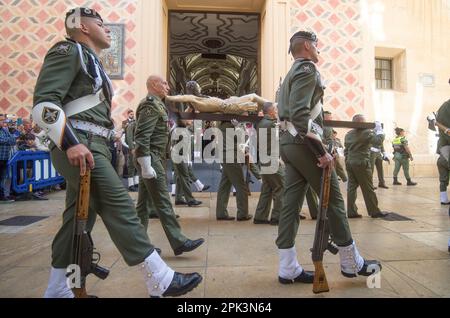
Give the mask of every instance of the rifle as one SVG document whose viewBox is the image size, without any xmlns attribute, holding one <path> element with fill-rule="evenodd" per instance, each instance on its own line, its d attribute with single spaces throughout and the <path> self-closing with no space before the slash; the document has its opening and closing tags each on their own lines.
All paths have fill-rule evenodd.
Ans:
<svg viewBox="0 0 450 318">
<path fill-rule="evenodd" d="M 329 288 L 325 272 L 323 266 L 323 256 L 325 251 L 328 250 L 335 255 L 338 253 L 338 248 L 330 241 L 330 233 L 327 214 L 329 203 L 329 199 L 331 180 L 332 166 L 324 167 L 322 174 L 319 207 L 320 207 L 317 219 L 314 241 L 312 250 L 312 258 L 315 268 L 315 272 L 313 286 L 313 292 L 316 293 L 328 292 Z"/>
<path fill-rule="evenodd" d="M 100 254 L 94 251 L 94 247 L 92 238 L 86 227 L 88 219 L 89 205 L 91 171 L 87 169 L 86 174 L 80 177 L 79 191 L 77 200 L 75 220 L 74 224 L 72 264 L 78 265 L 80 270 L 80 287 L 77 286 L 72 289 L 75 296 L 75 298 L 88 298 L 86 290 L 86 277 L 91 273 L 103 280 L 109 275 L 109 270 L 98 265 L 100 258 Z"/>
</svg>

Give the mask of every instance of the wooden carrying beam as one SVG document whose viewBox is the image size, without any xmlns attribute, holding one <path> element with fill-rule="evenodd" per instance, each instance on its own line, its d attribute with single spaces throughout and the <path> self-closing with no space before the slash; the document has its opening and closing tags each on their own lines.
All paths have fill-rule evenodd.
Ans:
<svg viewBox="0 0 450 318">
<path fill-rule="evenodd" d="M 231 114 L 211 113 L 202 113 L 184 112 L 179 113 L 181 119 L 188 120 L 193 120 L 216 121 L 227 121 L 236 120 L 239 122 L 251 122 L 256 123 L 263 119 L 263 116 L 251 115 L 235 115 Z M 329 121 L 325 120 L 323 125 L 327 127 L 340 128 L 367 129 L 375 129 L 375 123 L 365 122 L 339 121 Z"/>
</svg>

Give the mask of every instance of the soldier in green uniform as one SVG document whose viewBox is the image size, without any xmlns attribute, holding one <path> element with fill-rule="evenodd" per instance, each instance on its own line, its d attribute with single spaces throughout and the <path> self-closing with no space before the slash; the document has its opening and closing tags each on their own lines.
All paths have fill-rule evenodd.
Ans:
<svg viewBox="0 0 450 318">
<path fill-rule="evenodd" d="M 216 219 L 220 221 L 225 221 L 234 220 L 235 218 L 229 215 L 227 209 L 231 188 L 233 185 L 235 188 L 237 193 L 236 197 L 237 205 L 237 214 L 236 219 L 239 221 L 246 221 L 251 219 L 252 215 L 248 213 L 248 192 L 243 175 L 242 164 L 238 162 L 238 151 L 241 151 L 238 146 L 234 134 L 230 133 L 235 131 L 235 125 L 229 121 L 224 121 L 220 123 L 219 128 L 223 136 L 223 152 L 222 175 L 219 185 L 216 207 Z M 227 152 L 233 154 L 231 160 L 227 160 Z M 227 129 L 229 133 L 227 135 Z"/>
<path fill-rule="evenodd" d="M 437 152 L 439 156 L 437 163 L 439 173 L 440 189 L 440 200 L 441 204 L 446 205 L 450 204 L 447 192 L 447 188 L 449 184 L 450 162 L 450 130 L 445 130 L 439 129 L 439 138 L 437 148 Z M 440 123 L 446 127 L 450 127 L 450 100 L 448 100 L 440 107 L 436 115 L 436 120 Z"/>
<path fill-rule="evenodd" d="M 372 170 L 370 160 L 370 148 L 372 144 L 381 144 L 384 140 L 385 136 L 380 123 L 376 123 L 376 130 L 364 129 L 354 129 L 348 132 L 344 142 L 345 148 L 346 168 L 349 179 L 347 193 L 347 212 L 349 218 L 358 218 L 363 217 L 357 211 L 356 201 L 358 185 L 361 188 L 368 213 L 373 219 L 386 216 L 378 207 L 378 201 L 374 190 L 372 178 Z M 364 115 L 358 114 L 353 117 L 353 122 L 365 122 Z"/>
<path fill-rule="evenodd" d="M 44 130 L 52 141 L 50 146 L 52 161 L 58 172 L 65 177 L 67 184 L 66 207 L 62 217 L 62 226 L 56 235 L 52 245 L 52 267 L 45 297 L 74 297 L 73 293 L 66 283 L 66 269 L 72 262 L 71 256 L 76 201 L 79 185 L 79 176 L 84 175 L 87 169 L 91 169 L 91 188 L 89 210 L 88 231 L 92 230 L 97 214 L 101 217 L 113 241 L 127 264 L 133 266 L 143 263 L 142 269 L 149 294 L 153 296 L 179 296 L 191 290 L 200 283 L 202 278 L 198 273 L 186 274 L 175 273 L 158 255 L 138 217 L 132 201 L 111 163 L 111 154 L 108 148 L 109 139 L 115 136 L 111 114 L 112 85 L 106 74 L 98 57 L 99 53 L 111 45 L 110 30 L 103 24 L 103 20 L 95 10 L 87 8 L 75 8 L 67 13 L 65 23 L 68 39 L 53 46 L 47 53 L 35 87 L 34 96 L 33 119 Z"/>
<path fill-rule="evenodd" d="M 404 174 L 407 181 L 407 186 L 415 186 L 418 184 L 411 180 L 409 173 L 409 160 L 413 161 L 413 157 L 408 145 L 408 141 L 406 138 L 404 129 L 396 127 L 395 131 L 396 133 L 396 137 L 392 142 L 393 147 L 394 151 L 394 158 L 395 166 L 393 174 L 393 185 L 402 185 L 398 180 L 398 175 L 401 167 L 403 169 Z"/>
<path fill-rule="evenodd" d="M 331 127 L 324 126 L 326 127 L 323 127 L 323 143 L 324 143 L 326 147 L 332 147 L 332 149 L 336 150 L 335 139 L 334 133 L 335 133 L 334 129 Z M 347 176 L 338 158 L 336 158 L 335 163 L 335 169 L 338 176 L 343 182 L 347 182 Z M 324 116 L 324 120 L 333 120 L 331 111 L 325 111 L 323 112 Z M 337 152 L 335 156 L 338 156 Z"/>
<path fill-rule="evenodd" d="M 385 182 L 384 176 L 383 165 L 383 161 L 388 160 L 388 158 L 384 148 L 383 142 L 377 141 L 372 144 L 372 146 L 370 149 L 370 160 L 371 164 L 372 176 L 375 168 L 376 167 L 378 178 L 378 187 L 381 188 L 388 189 Z"/>
<path fill-rule="evenodd" d="M 175 205 L 180 205 L 197 206 L 203 203 L 197 200 L 193 197 L 190 185 L 189 179 L 188 166 L 188 162 L 191 162 L 191 158 L 190 154 L 186 154 L 186 159 L 179 163 L 176 163 L 172 157 L 172 160 L 176 182 L 175 201 Z M 188 132 L 187 126 L 189 123 L 178 118 L 176 125 L 177 125 L 177 128 L 183 129 Z M 174 140 L 171 142 L 175 144 L 183 141 L 183 135 L 178 140 Z M 183 157 L 182 149 L 178 155 Z M 189 135 L 190 138 L 190 132 Z"/>
<path fill-rule="evenodd" d="M 134 132 L 136 125 L 136 120 L 130 120 L 126 126 L 125 131 L 124 138 L 125 146 L 128 147 L 128 159 L 127 163 L 128 179 L 128 190 L 134 192 L 138 191 L 139 178 L 137 174 L 137 169 L 135 168 L 134 151 L 135 147 L 134 136 Z"/>
<path fill-rule="evenodd" d="M 315 65 L 318 61 L 317 36 L 309 32 L 301 31 L 294 34 L 290 41 L 290 51 L 296 60 L 286 76 L 280 89 L 278 108 L 279 117 L 281 126 L 280 141 L 280 149 L 282 158 L 286 165 L 286 181 L 276 243 L 279 250 L 279 282 L 283 284 L 289 284 L 297 282 L 313 283 L 313 273 L 305 271 L 298 263 L 295 245 L 295 241 L 299 225 L 299 218 L 298 209 L 303 203 L 306 188 L 308 183 L 316 193 L 320 192 L 323 168 L 333 164 L 333 158 L 326 150 L 322 142 L 322 132 L 323 122 L 321 101 L 324 91 L 320 75 Z M 381 267 L 378 261 L 368 261 L 361 257 L 352 237 L 345 210 L 344 201 L 340 192 L 336 173 L 332 171 L 328 215 L 331 234 L 334 242 L 338 244 L 342 274 L 347 277 L 355 277 L 359 275 L 369 276 L 368 266 L 372 264 Z"/>
<path fill-rule="evenodd" d="M 284 185 L 284 172 L 282 167 L 280 164 L 276 173 L 268 174 L 261 174 L 262 180 L 261 194 L 256 209 L 255 216 L 253 222 L 255 224 L 267 224 L 278 225 L 279 221 L 279 216 L 282 206 L 282 197 Z M 277 107 L 272 103 L 268 102 L 264 104 L 263 109 L 264 118 L 257 124 L 258 138 L 261 134 L 263 129 L 265 129 L 267 138 L 265 144 L 258 143 L 260 151 L 266 154 L 270 157 L 272 152 L 271 145 L 271 137 L 273 133 L 273 130 L 277 130 Z M 259 163 L 263 166 L 268 166 L 275 163 Z M 273 200 L 273 207 L 270 219 L 269 218 L 270 211 L 272 204 L 272 198 Z"/>
<path fill-rule="evenodd" d="M 168 113 L 163 100 L 168 95 L 169 87 L 167 81 L 158 76 L 151 75 L 148 79 L 146 83 L 148 94 L 140 103 L 136 111 L 136 118 L 135 141 L 136 146 L 135 153 L 136 159 L 141 181 L 139 188 L 137 208 L 137 213 L 146 229 L 148 225 L 149 213 L 147 200 L 150 197 L 155 210 L 158 215 L 164 230 L 175 255 L 179 255 L 185 252 L 191 251 L 202 245 L 205 239 L 189 240 L 182 232 L 173 209 L 167 189 L 166 171 L 164 165 L 169 138 Z"/>
</svg>

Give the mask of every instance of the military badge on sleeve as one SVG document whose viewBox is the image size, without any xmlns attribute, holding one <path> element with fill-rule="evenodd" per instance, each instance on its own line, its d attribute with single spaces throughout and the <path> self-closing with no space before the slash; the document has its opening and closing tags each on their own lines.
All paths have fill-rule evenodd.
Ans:
<svg viewBox="0 0 450 318">
<path fill-rule="evenodd" d="M 56 52 L 61 55 L 68 55 L 71 50 L 72 46 L 71 44 L 61 44 L 56 48 Z"/>
<path fill-rule="evenodd" d="M 44 107 L 42 117 L 43 121 L 47 124 L 53 124 L 57 122 L 59 117 L 60 111 L 58 110 L 46 107 Z"/>
<path fill-rule="evenodd" d="M 302 66 L 300 70 L 302 72 L 307 73 L 311 73 L 313 72 L 313 68 L 312 65 L 308 64 L 306 64 Z"/>
</svg>

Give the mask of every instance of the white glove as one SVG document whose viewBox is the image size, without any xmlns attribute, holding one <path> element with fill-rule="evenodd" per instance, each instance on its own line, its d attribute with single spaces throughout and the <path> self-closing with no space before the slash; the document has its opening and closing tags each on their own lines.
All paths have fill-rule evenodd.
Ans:
<svg viewBox="0 0 450 318">
<path fill-rule="evenodd" d="M 142 176 L 145 179 L 149 179 L 156 178 L 157 176 L 155 170 L 152 168 L 151 163 L 151 157 L 149 156 L 145 156 L 147 157 L 141 157 L 137 158 L 137 162 L 138 162 L 141 168 Z"/>
<path fill-rule="evenodd" d="M 377 121 L 375 121 L 375 126 L 374 131 L 376 135 L 380 135 L 384 134 L 384 132 L 382 127 L 381 122 Z"/>
<path fill-rule="evenodd" d="M 383 155 L 383 159 L 387 159 L 386 158 L 388 159 L 389 158 L 386 152 L 382 152 L 384 153 L 381 155 Z"/>
</svg>

